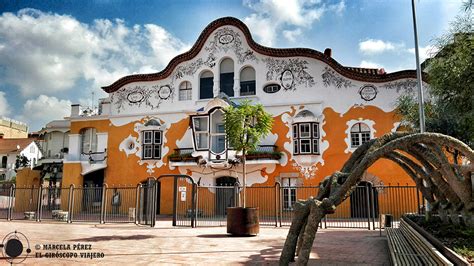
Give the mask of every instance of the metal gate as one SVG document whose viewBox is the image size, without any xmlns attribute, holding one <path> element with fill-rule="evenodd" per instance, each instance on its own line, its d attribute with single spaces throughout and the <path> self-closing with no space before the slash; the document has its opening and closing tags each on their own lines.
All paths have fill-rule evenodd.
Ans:
<svg viewBox="0 0 474 266">
<path fill-rule="evenodd" d="M 137 198 L 137 224 L 146 225 L 153 227 L 156 225 L 156 221 L 162 219 L 156 214 L 159 214 L 161 205 L 161 183 L 165 178 L 173 178 L 172 199 L 173 197 L 172 216 L 172 226 L 181 226 L 196 227 L 196 216 L 198 215 L 196 210 L 197 190 L 197 186 L 192 178 L 187 175 L 162 175 L 157 178 L 149 178 L 146 183 L 140 185 L 138 189 Z"/>
</svg>

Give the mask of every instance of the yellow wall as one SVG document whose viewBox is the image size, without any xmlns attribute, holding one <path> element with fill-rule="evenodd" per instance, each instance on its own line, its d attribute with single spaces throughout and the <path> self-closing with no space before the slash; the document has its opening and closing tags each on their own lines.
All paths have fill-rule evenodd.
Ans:
<svg viewBox="0 0 474 266">
<path fill-rule="evenodd" d="M 36 170 L 32 170 L 29 168 L 24 168 L 19 170 L 18 169 L 16 180 L 15 198 L 13 211 L 15 212 L 36 211 L 37 209 L 40 175 L 41 171 Z"/>
</svg>

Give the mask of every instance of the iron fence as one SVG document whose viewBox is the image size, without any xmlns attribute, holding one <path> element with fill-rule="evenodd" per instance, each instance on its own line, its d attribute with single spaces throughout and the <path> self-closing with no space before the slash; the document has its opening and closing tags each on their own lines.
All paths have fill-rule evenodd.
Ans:
<svg viewBox="0 0 474 266">
<path fill-rule="evenodd" d="M 187 178 L 181 176 L 172 179 L 167 183 L 162 179 L 151 179 L 147 182 L 136 186 L 104 186 L 64 187 L 0 187 L 0 219 L 15 220 L 52 220 L 60 222 L 133 223 L 154 226 L 157 219 L 170 219 L 161 215 L 168 213 L 173 214 L 173 226 L 226 226 L 227 207 L 242 206 L 243 190 L 240 185 L 208 186 L 199 186 Z M 374 230 L 380 226 L 379 218 L 381 214 L 392 214 L 394 228 L 398 225 L 399 218 L 405 213 L 421 213 L 424 208 L 423 199 L 415 186 L 374 186 L 366 185 L 357 187 L 349 197 L 337 207 L 335 213 L 326 216 L 320 226 L 327 228 L 365 228 Z M 274 186 L 255 186 L 246 188 L 246 207 L 258 207 L 260 224 L 270 226 L 289 226 L 292 220 L 294 204 L 301 199 L 305 199 L 318 194 L 319 186 L 282 186 L 277 182 Z"/>
</svg>

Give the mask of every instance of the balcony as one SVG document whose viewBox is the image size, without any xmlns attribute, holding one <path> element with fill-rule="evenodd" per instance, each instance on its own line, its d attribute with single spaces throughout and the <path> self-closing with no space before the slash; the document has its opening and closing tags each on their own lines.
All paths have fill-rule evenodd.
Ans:
<svg viewBox="0 0 474 266">
<path fill-rule="evenodd" d="M 192 148 L 177 148 L 179 149 L 174 149 L 174 153 L 169 155 L 168 158 L 170 162 L 197 162 L 199 158 L 200 157 L 193 157 L 192 154 L 194 151 L 194 149 Z"/>
<path fill-rule="evenodd" d="M 277 150 L 277 146 L 273 145 L 259 145 L 255 151 L 251 151 L 247 153 L 246 159 L 249 164 L 274 163 L 279 163 L 279 160 L 283 154 Z M 173 166 L 184 166 L 197 165 L 202 156 L 195 157 L 191 156 L 195 149 L 191 148 L 180 148 L 173 151 L 175 152 L 168 156 L 168 160 L 170 161 Z M 236 159 L 239 159 L 241 156 L 236 155 Z"/>
<path fill-rule="evenodd" d="M 246 160 L 250 161 L 253 160 L 274 160 L 278 161 L 281 158 L 282 154 L 277 150 L 277 146 L 275 145 L 259 145 L 256 150 L 247 152 Z"/>
<path fill-rule="evenodd" d="M 105 150 L 102 152 L 97 152 L 81 153 L 80 160 L 81 158 L 81 164 L 82 170 L 81 174 L 84 175 L 98 170 L 105 169 L 107 166 L 107 151 Z"/>
</svg>

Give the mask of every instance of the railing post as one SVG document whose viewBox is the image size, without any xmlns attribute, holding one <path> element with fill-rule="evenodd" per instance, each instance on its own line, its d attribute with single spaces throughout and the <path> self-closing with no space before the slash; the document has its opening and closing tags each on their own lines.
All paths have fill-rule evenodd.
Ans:
<svg viewBox="0 0 474 266">
<path fill-rule="evenodd" d="M 283 213 L 283 189 L 285 188 L 281 187 L 281 185 L 280 183 L 279 190 L 279 209 L 280 227 L 282 227 Z"/>
<path fill-rule="evenodd" d="M 196 198 L 197 198 L 195 193 L 197 192 L 197 186 L 196 184 L 192 184 L 192 210 L 191 223 L 191 227 L 193 228 L 197 227 L 195 225 L 197 217 L 197 213 Z"/>
<path fill-rule="evenodd" d="M 375 202 L 374 189 L 375 191 L 376 187 L 372 186 L 370 191 L 372 204 L 371 205 L 372 209 L 371 207 L 372 215 L 371 213 L 372 219 L 372 226 L 373 230 L 376 230 L 375 225 L 375 213 L 376 215 L 375 208 Z M 378 203 L 378 198 L 377 201 Z"/>
<path fill-rule="evenodd" d="M 275 205 L 275 209 L 274 207 L 275 215 L 275 227 L 278 227 L 279 213 L 279 203 L 278 198 L 280 186 L 280 184 L 279 182 L 275 182 L 274 188 L 275 198 L 274 197 Z M 281 219 L 280 221 L 280 228 L 281 226 Z"/>
<path fill-rule="evenodd" d="M 101 224 L 105 224 L 106 208 L 106 196 L 108 185 L 105 183 L 104 182 L 102 189 L 101 206 L 100 223 Z"/>
<path fill-rule="evenodd" d="M 67 223 L 72 223 L 73 210 L 74 200 L 74 184 L 71 184 L 69 189 L 69 193 L 68 198 L 69 196 L 68 205 L 68 216 Z"/>
<path fill-rule="evenodd" d="M 419 193 L 420 193 L 417 185 L 416 190 L 417 206 L 418 214 L 421 214 L 420 201 Z"/>
<path fill-rule="evenodd" d="M 173 215 L 172 226 L 176 226 L 177 224 L 177 211 L 178 189 L 178 182 L 177 178 L 179 178 L 175 176 L 174 179 L 173 197 Z"/>
<path fill-rule="evenodd" d="M 158 187 L 156 179 L 155 178 L 153 183 L 152 190 L 152 199 L 151 204 L 150 225 L 151 227 L 155 227 L 156 222 L 156 218 L 157 196 L 157 191 Z"/>
<path fill-rule="evenodd" d="M 7 215 L 7 220 L 10 221 L 12 220 L 12 215 L 14 202 L 15 196 L 16 188 L 15 184 L 12 184 L 10 188 L 9 195 L 9 199 Z"/>
<path fill-rule="evenodd" d="M 135 209 L 135 213 L 134 222 L 137 226 L 138 225 L 138 221 L 139 209 L 140 196 L 141 184 L 138 184 L 136 188 L 136 196 Z"/>
<path fill-rule="evenodd" d="M 41 218 L 42 200 L 42 189 L 43 191 L 41 184 L 38 189 L 38 193 L 37 206 L 37 215 L 36 220 L 37 222 L 41 222 Z"/>
<path fill-rule="evenodd" d="M 367 214 L 368 230 L 370 230 L 370 221 L 371 215 L 370 200 L 369 187 L 367 186 L 365 186 L 365 189 L 367 201 Z"/>
</svg>

